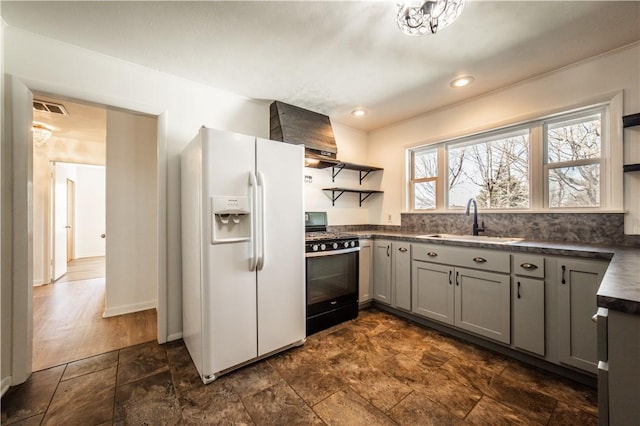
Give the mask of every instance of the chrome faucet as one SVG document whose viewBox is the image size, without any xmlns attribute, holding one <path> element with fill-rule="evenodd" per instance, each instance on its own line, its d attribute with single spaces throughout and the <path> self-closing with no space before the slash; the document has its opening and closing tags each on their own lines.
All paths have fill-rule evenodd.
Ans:
<svg viewBox="0 0 640 426">
<path fill-rule="evenodd" d="M 468 200 L 466 208 L 466 215 L 468 216 L 470 213 L 470 207 L 472 202 L 473 204 L 473 222 L 472 235 L 477 236 L 479 232 L 483 232 L 485 231 L 484 226 L 484 221 L 482 221 L 482 226 L 480 227 L 479 228 L 478 224 L 477 205 L 476 200 L 472 198 Z"/>
</svg>

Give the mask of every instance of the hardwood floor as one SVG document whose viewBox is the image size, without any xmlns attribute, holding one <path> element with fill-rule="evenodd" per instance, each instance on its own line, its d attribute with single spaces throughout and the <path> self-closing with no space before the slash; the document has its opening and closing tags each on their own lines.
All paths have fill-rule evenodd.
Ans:
<svg viewBox="0 0 640 426">
<path fill-rule="evenodd" d="M 33 371 L 39 370 L 156 339 L 157 321 L 155 309 L 109 318 L 102 318 L 105 296 L 104 258 L 93 258 L 87 262 L 77 261 L 70 262 L 69 272 L 65 276 L 68 281 L 59 281 L 54 284 L 33 288 Z M 97 275 L 102 277 L 88 279 L 83 277 L 90 277 Z"/>
<path fill-rule="evenodd" d="M 88 258 L 74 259 L 67 264 L 67 272 L 55 282 L 58 283 L 99 278 L 105 277 L 105 257 L 90 257 Z"/>
</svg>

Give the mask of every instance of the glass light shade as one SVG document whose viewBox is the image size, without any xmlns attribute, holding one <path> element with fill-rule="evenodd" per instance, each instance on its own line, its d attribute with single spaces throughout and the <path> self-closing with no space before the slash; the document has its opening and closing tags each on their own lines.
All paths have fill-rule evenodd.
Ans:
<svg viewBox="0 0 640 426">
<path fill-rule="evenodd" d="M 43 125 L 39 124 L 34 124 L 32 128 L 33 136 L 33 141 L 36 146 L 41 146 L 45 144 L 47 140 L 51 137 L 52 131 L 47 127 Z"/>
<path fill-rule="evenodd" d="M 416 7 L 414 3 L 408 2 L 398 3 L 398 9 L 397 22 L 399 27 L 402 32 L 408 35 L 416 36 L 428 34 L 435 34 L 436 32 L 445 28 L 455 21 L 461 13 L 465 4 L 465 0 L 429 0 L 422 2 L 421 6 Z"/>
</svg>

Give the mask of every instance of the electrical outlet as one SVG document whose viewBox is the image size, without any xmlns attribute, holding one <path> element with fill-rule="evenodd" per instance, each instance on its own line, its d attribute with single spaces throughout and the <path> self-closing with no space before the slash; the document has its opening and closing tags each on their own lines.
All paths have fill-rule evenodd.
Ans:
<svg viewBox="0 0 640 426">
<path fill-rule="evenodd" d="M 312 176 L 310 175 L 305 175 L 304 178 L 304 182 L 307 183 L 312 183 Z"/>
<path fill-rule="evenodd" d="M 388 214 L 387 221 L 389 223 L 393 222 L 392 221 L 392 215 L 390 214 Z"/>
</svg>

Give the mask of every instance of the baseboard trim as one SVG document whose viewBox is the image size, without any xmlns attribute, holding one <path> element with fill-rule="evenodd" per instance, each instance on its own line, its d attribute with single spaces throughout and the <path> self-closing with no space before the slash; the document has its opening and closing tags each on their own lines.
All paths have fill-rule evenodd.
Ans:
<svg viewBox="0 0 640 426">
<path fill-rule="evenodd" d="M 182 331 L 178 333 L 174 333 L 167 336 L 167 340 L 168 342 L 177 340 L 182 339 L 183 335 Z"/>
<path fill-rule="evenodd" d="M 7 376 L 9 377 L 2 378 L 0 384 L 0 396 L 4 396 L 7 391 L 11 385 L 12 380 L 12 376 Z"/>
<path fill-rule="evenodd" d="M 103 318 L 106 318 L 126 314 L 142 311 L 150 309 L 156 308 L 157 302 L 155 299 L 150 301 L 142 302 L 134 304 L 117 306 L 109 308 L 106 308 L 103 314 Z"/>
</svg>

